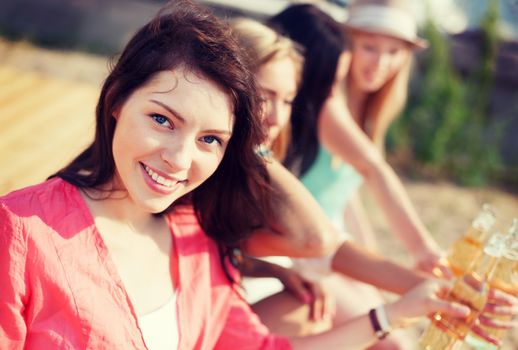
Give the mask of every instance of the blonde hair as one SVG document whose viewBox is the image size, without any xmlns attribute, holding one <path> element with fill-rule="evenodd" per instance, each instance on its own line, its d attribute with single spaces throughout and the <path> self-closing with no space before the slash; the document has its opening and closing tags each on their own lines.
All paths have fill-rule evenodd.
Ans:
<svg viewBox="0 0 518 350">
<path fill-rule="evenodd" d="M 409 43 L 408 50 L 408 57 L 398 72 L 392 77 L 377 91 L 370 93 L 366 101 L 366 107 L 363 112 L 359 117 L 359 124 L 362 129 L 378 148 L 383 152 L 386 134 L 389 127 L 402 111 L 406 103 L 408 92 L 408 86 L 413 63 L 412 48 Z M 349 30 L 349 37 L 357 32 L 363 32 L 359 30 Z M 348 77 L 353 77 L 350 73 Z"/>
<path fill-rule="evenodd" d="M 270 62 L 288 57 L 294 62 L 297 74 L 297 85 L 299 85 L 302 71 L 303 59 L 300 53 L 300 49 L 294 42 L 271 29 L 261 23 L 251 19 L 245 18 L 240 18 L 229 21 L 232 27 L 239 43 L 245 49 L 247 56 L 249 66 L 256 74 L 262 66 Z M 272 142 L 271 149 L 276 159 L 282 161 L 286 154 L 289 145 L 291 132 L 290 123 L 288 123 L 280 132 L 277 138 Z"/>
<path fill-rule="evenodd" d="M 411 55 L 398 72 L 390 79 L 377 91 L 368 96 L 366 108 L 363 115 L 360 120 L 362 120 L 362 127 L 367 135 L 380 150 L 384 150 L 385 137 L 389 127 L 399 115 L 405 106 L 408 94 L 408 87 L 413 60 Z"/>
</svg>

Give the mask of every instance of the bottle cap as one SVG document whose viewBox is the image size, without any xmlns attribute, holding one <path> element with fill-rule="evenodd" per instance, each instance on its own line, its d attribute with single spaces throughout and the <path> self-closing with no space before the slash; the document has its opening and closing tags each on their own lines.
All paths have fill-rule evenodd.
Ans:
<svg viewBox="0 0 518 350">
<path fill-rule="evenodd" d="M 496 220 L 496 216 L 494 210 L 490 204 L 484 203 L 481 210 L 473 221 L 472 226 L 480 230 L 484 231 L 488 231 L 494 225 Z"/>
<path fill-rule="evenodd" d="M 491 235 L 488 241 L 484 247 L 484 253 L 494 257 L 500 257 L 503 255 L 506 245 L 507 240 L 507 236 L 502 234 L 499 232 L 495 232 L 495 233 Z"/>
<path fill-rule="evenodd" d="M 508 232 L 506 239 L 506 243 L 504 255 L 507 258 L 513 260 L 518 260 L 518 219 L 514 218 L 511 226 Z"/>
</svg>

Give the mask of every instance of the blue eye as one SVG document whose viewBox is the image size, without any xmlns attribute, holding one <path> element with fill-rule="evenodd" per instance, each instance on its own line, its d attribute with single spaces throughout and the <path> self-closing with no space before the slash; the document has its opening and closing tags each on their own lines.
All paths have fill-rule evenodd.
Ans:
<svg viewBox="0 0 518 350">
<path fill-rule="evenodd" d="M 221 140 L 214 136 L 208 135 L 209 136 L 204 136 L 200 139 L 204 142 L 208 144 L 214 144 L 212 143 L 216 142 L 220 144 L 221 144 Z"/>
<path fill-rule="evenodd" d="M 152 114 L 151 117 L 152 118 L 159 124 L 162 125 L 166 125 L 166 123 L 169 123 L 168 119 L 164 116 L 159 114 Z"/>
</svg>

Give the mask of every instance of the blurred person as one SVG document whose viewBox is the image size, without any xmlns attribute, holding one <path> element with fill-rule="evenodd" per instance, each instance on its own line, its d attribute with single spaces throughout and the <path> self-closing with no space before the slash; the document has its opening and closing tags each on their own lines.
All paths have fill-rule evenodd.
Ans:
<svg viewBox="0 0 518 350">
<path fill-rule="evenodd" d="M 450 273 L 442 258 L 442 251 L 420 220 L 400 180 L 392 168 L 387 163 L 378 149 L 352 117 L 348 106 L 347 91 L 351 53 L 347 48 L 343 27 L 322 11 L 311 5 L 294 5 L 272 18 L 270 22 L 283 33 L 303 47 L 305 62 L 301 87 L 294 101 L 293 114 L 291 120 L 292 138 L 285 162 L 300 178 L 339 229 L 351 233 L 358 242 L 374 250 L 376 243 L 374 238 L 353 226 L 344 226 L 344 212 L 350 203 L 352 197 L 363 182 L 384 213 L 392 230 L 401 240 L 414 259 L 417 267 L 423 271 L 446 274 Z M 347 224 L 354 221 L 346 215 Z"/>
<path fill-rule="evenodd" d="M 239 269 L 244 275 L 258 277 L 277 277 L 283 284 L 286 290 L 255 303 L 253 307 L 265 323 L 274 331 L 289 335 L 299 335 L 316 334 L 348 321 L 376 306 L 385 302 L 375 288 L 350 279 L 332 293 L 326 290 L 326 284 L 336 287 L 336 282 L 322 284 L 303 277 L 295 271 L 267 262 L 243 256 L 240 260 Z M 264 105 L 263 110 L 263 120 L 268 129 L 268 137 L 260 152 L 273 164 L 282 159 L 289 143 L 289 122 L 293 100 L 300 82 L 301 61 L 295 44 L 258 22 L 248 19 L 238 19 L 231 22 L 240 44 L 248 53 L 249 65 L 255 73 Z M 399 294 L 404 293 L 427 278 L 422 274 L 413 272 L 373 254 L 367 252 L 349 240 L 343 243 L 334 257 L 330 256 L 329 262 L 337 271 L 353 278 Z M 405 343 L 400 336 L 391 336 L 376 345 L 376 348 L 392 348 Z M 255 294 L 257 289 L 264 289 L 265 285 L 260 283 L 252 284 L 244 283 L 248 293 Z M 335 319 L 333 302 L 335 294 L 339 294 L 340 313 Z M 406 342 L 408 348 L 413 345 L 408 338 Z M 304 204 L 312 200 L 305 198 Z M 297 184 L 292 182 L 289 187 L 293 187 Z M 308 216 L 312 216 L 312 212 L 308 211 Z M 290 294 L 294 295 L 298 301 L 293 298 Z"/>
<path fill-rule="evenodd" d="M 293 5 L 271 19 L 269 23 L 303 47 L 305 61 L 300 89 L 294 101 L 291 123 L 291 142 L 285 163 L 300 176 L 301 180 L 315 197 L 336 227 L 347 236 L 350 231 L 356 241 L 375 251 L 376 243 L 370 227 L 365 227 L 366 215 L 362 212 L 350 209 L 360 186 L 364 180 L 389 221 L 392 229 L 402 240 L 408 250 L 414 257 L 417 266 L 424 271 L 449 275 L 449 271 L 443 262 L 441 251 L 418 217 L 398 177 L 383 158 L 379 149 L 359 126 L 350 113 L 347 92 L 352 52 L 347 49 L 345 33 L 342 26 L 316 7 L 307 5 Z M 375 288 L 352 280 L 331 275 L 322 282 L 337 293 L 337 305 L 336 324 L 362 313 L 383 301 L 383 297 Z M 350 252 L 343 248 L 330 260 L 296 260 L 296 266 L 308 280 L 318 280 L 334 271 L 350 273 Z M 407 349 L 413 347 L 406 334 L 395 334 L 374 347 L 381 349 L 398 348 Z M 256 310 L 263 316 L 286 302 L 276 302 L 270 299 L 257 306 Z M 355 295 L 362 295 L 362 303 L 353 302 Z M 262 318 L 268 323 L 278 321 L 273 314 L 269 319 Z M 375 276 L 380 270 L 371 270 Z M 376 280 L 374 275 L 374 285 L 380 287 Z"/>
<path fill-rule="evenodd" d="M 412 13 L 411 2 L 407 0 L 356 0 L 350 6 L 348 19 L 345 23 L 351 47 L 351 62 L 345 91 L 347 98 L 347 105 L 353 118 L 364 132 L 380 150 L 383 150 L 387 130 L 396 117 L 400 114 L 405 105 L 408 93 L 408 86 L 412 63 L 413 50 L 427 48 L 427 42 L 417 36 L 417 25 Z"/>
<path fill-rule="evenodd" d="M 237 294 L 232 280 L 239 277 L 228 261 L 231 247 L 241 243 L 256 230 L 267 229 L 273 193 L 269 183 L 264 161 L 256 154 L 256 147 L 263 139 L 254 80 L 230 31 L 207 10 L 187 0 L 181 0 L 162 9 L 158 15 L 136 33 L 126 46 L 103 85 L 96 112 L 96 132 L 94 142 L 67 166 L 43 183 L 16 191 L 0 197 L 0 348 L 13 349 L 95 349 L 114 348 L 141 349 L 220 349 L 239 348 L 262 349 L 313 349 L 318 346 L 361 348 L 375 341 L 378 322 L 399 327 L 414 317 L 441 310 L 463 317 L 469 312 L 466 307 L 438 299 L 445 287 L 437 282 L 422 283 L 401 299 L 353 319 L 331 331 L 312 337 L 288 339 L 270 334 Z M 379 334 L 390 331 L 385 327 Z"/>
<path fill-rule="evenodd" d="M 345 24 L 351 47 L 351 65 L 345 86 L 346 103 L 353 120 L 383 155 L 387 130 L 395 119 L 402 111 L 407 100 L 409 80 L 413 61 L 413 52 L 426 47 L 428 43 L 417 36 L 417 24 L 409 0 L 354 0 L 350 6 L 348 18 Z M 350 197 L 345 213 L 350 230 L 363 242 L 373 249 L 377 248 L 375 236 L 360 195 L 360 191 L 355 191 Z"/>
</svg>

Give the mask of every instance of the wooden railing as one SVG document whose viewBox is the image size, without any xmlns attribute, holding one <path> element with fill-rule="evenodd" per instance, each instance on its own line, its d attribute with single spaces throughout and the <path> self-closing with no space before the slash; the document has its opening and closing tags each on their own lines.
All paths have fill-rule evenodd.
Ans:
<svg viewBox="0 0 518 350">
<path fill-rule="evenodd" d="M 94 127 L 94 110 L 99 91 L 97 86 L 64 80 L 0 64 L 0 196 L 15 189 L 40 182 L 65 165 L 92 141 Z"/>
</svg>

